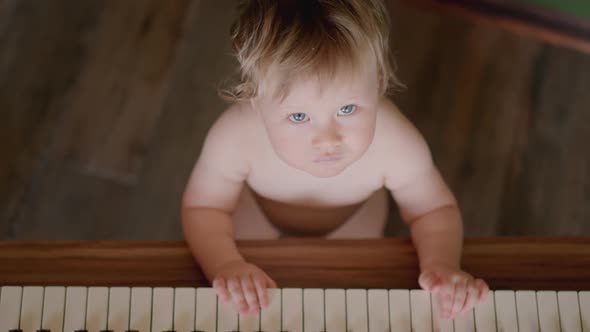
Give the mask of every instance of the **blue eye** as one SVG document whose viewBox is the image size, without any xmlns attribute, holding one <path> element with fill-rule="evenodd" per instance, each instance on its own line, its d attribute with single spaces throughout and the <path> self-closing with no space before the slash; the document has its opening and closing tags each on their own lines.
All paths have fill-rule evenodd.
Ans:
<svg viewBox="0 0 590 332">
<path fill-rule="evenodd" d="M 353 113 L 356 109 L 356 105 L 347 105 L 343 107 L 338 111 L 339 116 L 340 115 L 349 115 Z"/>
<path fill-rule="evenodd" d="M 290 115 L 289 114 L 289 119 L 293 122 L 298 123 L 305 122 L 303 121 L 307 120 L 307 115 L 304 113 L 294 113 Z"/>
</svg>

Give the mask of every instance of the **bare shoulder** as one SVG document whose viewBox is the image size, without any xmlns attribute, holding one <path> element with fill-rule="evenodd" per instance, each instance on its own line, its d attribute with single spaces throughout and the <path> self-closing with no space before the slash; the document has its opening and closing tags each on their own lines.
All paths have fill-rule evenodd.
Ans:
<svg viewBox="0 0 590 332">
<path fill-rule="evenodd" d="M 224 110 L 211 126 L 208 132 L 204 146 L 205 149 L 209 145 L 216 147 L 215 153 L 232 155 L 231 156 L 235 161 L 239 158 L 247 160 L 249 155 L 249 150 L 253 145 L 257 133 L 255 120 L 256 115 L 249 102 L 239 102 L 231 105 Z"/>
<path fill-rule="evenodd" d="M 433 166 L 431 153 L 427 143 L 423 136 L 419 131 L 403 113 L 398 108 L 394 103 L 387 98 L 383 98 L 378 111 L 377 120 L 377 127 L 375 136 L 376 146 L 379 151 L 378 155 L 384 168 L 385 185 L 391 190 L 404 185 L 418 174 L 430 170 Z"/>
<path fill-rule="evenodd" d="M 195 206 L 203 206 L 219 208 L 226 210 L 232 209 L 240 191 L 244 180 L 249 172 L 248 148 L 249 122 L 244 120 L 250 118 L 244 113 L 249 111 L 245 104 L 231 104 L 227 109 L 222 112 L 209 129 L 198 158 L 193 169 L 184 194 L 184 201 L 186 205 Z"/>
<path fill-rule="evenodd" d="M 248 113 L 252 112 L 250 105 L 246 102 L 241 102 L 237 103 L 234 103 L 228 106 L 219 116 L 214 122 L 208 132 L 208 137 L 213 135 L 217 138 L 221 138 L 217 136 L 222 136 L 226 139 L 236 139 L 243 136 L 244 133 L 248 131 L 248 123 L 247 119 L 249 118 Z"/>
</svg>

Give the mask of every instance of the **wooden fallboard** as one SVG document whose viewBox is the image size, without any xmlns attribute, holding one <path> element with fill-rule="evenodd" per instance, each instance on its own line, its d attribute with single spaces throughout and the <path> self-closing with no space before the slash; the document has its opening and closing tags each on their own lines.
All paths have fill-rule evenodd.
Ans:
<svg viewBox="0 0 590 332">
<path fill-rule="evenodd" d="M 0 242 L 0 285 L 70 285 L 103 286 L 204 286 L 209 285 L 194 262 L 184 242 L 178 241 L 46 241 L 42 242 Z M 388 238 L 377 240 L 347 240 L 289 239 L 268 241 L 239 241 L 238 246 L 246 259 L 258 265 L 277 281 L 279 287 L 362 288 L 417 288 L 418 267 L 416 254 L 408 238 Z M 590 237 L 563 238 L 471 238 L 465 240 L 463 265 L 466 270 L 487 280 L 492 289 L 590 290 Z"/>
</svg>

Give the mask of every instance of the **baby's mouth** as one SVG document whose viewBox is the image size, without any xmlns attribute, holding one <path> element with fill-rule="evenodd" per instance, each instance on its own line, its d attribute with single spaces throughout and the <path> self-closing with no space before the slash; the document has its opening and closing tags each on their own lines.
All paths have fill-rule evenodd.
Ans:
<svg viewBox="0 0 590 332">
<path fill-rule="evenodd" d="M 340 155 L 330 155 L 326 156 L 323 156 L 315 158 L 314 161 L 316 163 L 326 163 L 338 161 L 342 159 L 342 156 Z"/>
</svg>

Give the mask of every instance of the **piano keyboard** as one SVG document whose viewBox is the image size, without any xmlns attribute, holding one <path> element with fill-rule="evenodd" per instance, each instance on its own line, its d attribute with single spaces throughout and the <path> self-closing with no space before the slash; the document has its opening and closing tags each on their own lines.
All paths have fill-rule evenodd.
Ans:
<svg viewBox="0 0 590 332">
<path fill-rule="evenodd" d="M 464 331 L 495 332 L 499 331 L 590 332 L 590 291 L 520 291 L 502 290 L 492 291 L 485 302 L 454 320 L 439 320 L 437 303 L 430 294 L 422 290 L 392 289 L 304 289 L 286 288 L 269 290 L 270 306 L 257 315 L 240 316 L 231 305 L 220 302 L 212 288 L 84 287 L 5 286 L 0 288 L 0 332 L 18 331 L 27 332 L 48 331 L 52 332 L 99 331 L 123 332 L 127 331 L 150 332 L 176 331 L 181 332 L 201 331 L 206 332 L 253 331 L 276 332 L 320 332 L 381 332 Z"/>
</svg>

